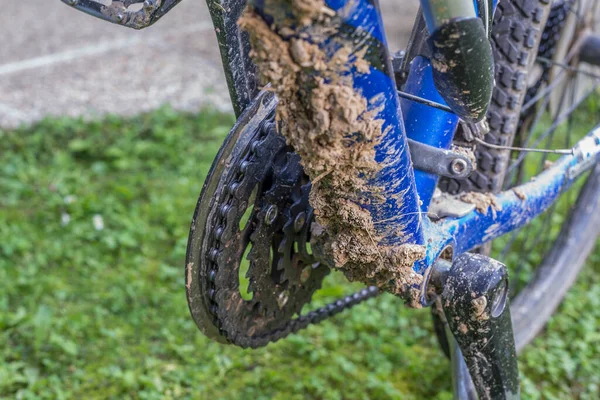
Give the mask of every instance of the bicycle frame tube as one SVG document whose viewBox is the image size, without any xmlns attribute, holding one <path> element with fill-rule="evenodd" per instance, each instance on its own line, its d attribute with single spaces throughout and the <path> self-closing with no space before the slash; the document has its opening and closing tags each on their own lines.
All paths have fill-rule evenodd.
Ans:
<svg viewBox="0 0 600 400">
<path fill-rule="evenodd" d="M 407 137 L 414 140 L 437 148 L 446 149 L 450 148 L 459 119 L 456 115 L 419 103 L 402 98 L 401 102 L 403 118 Z M 434 86 L 431 62 L 422 56 L 417 56 L 412 62 L 407 81 L 404 88 L 405 92 L 442 104 L 446 104 Z M 421 201 L 421 210 L 426 213 L 438 181 L 437 175 L 415 170 L 416 187 Z"/>
<path fill-rule="evenodd" d="M 383 245 L 399 245 L 407 242 L 419 244 L 424 244 L 423 240 L 421 215 L 419 211 L 419 200 L 415 186 L 414 176 L 395 83 L 382 22 L 377 2 L 370 0 L 327 0 L 326 5 L 337 13 L 337 17 L 341 19 L 341 26 L 335 34 L 336 38 L 341 38 L 348 43 L 354 43 L 355 51 L 366 49 L 366 57 L 370 64 L 368 73 L 360 72 L 354 67 L 349 73 L 352 77 L 354 87 L 369 103 L 369 111 L 375 113 L 375 118 L 383 122 L 382 130 L 383 134 L 375 148 L 375 161 L 382 167 L 369 184 L 380 189 L 379 193 L 367 192 L 360 194 L 368 199 L 366 208 L 373 217 L 376 232 Z M 273 16 L 286 2 L 257 0 L 254 4 L 256 11 L 268 22 L 276 20 Z M 339 48 L 335 41 L 328 39 L 323 42 L 315 41 L 327 56 L 331 57 Z M 308 31 L 303 40 L 312 41 Z M 381 198 L 386 198 L 382 205 Z"/>
<path fill-rule="evenodd" d="M 449 149 L 459 120 L 458 116 L 447 112 L 405 99 L 401 100 L 403 119 L 405 124 L 407 137 L 416 141 L 435 147 L 443 149 Z M 423 14 L 430 32 L 434 30 L 440 25 L 444 18 L 459 15 L 466 17 L 474 16 L 479 8 L 479 3 L 483 0 L 421 0 Z M 423 56 L 418 56 L 412 60 L 409 74 L 403 90 L 408 93 L 442 104 L 447 105 L 435 87 L 431 62 Z M 415 170 L 416 185 L 421 203 L 421 211 L 427 212 L 438 181 L 438 176 L 421 171 Z M 497 0 L 489 0 L 495 11 Z M 436 9 L 444 10 L 441 14 Z"/>
<path fill-rule="evenodd" d="M 435 223 L 425 216 L 437 182 L 437 177 L 414 170 L 407 147 L 407 137 L 440 148 L 449 148 L 458 120 L 455 115 L 405 100 L 399 101 L 387 58 L 386 41 L 377 5 L 370 0 L 356 0 L 351 3 L 341 0 L 330 0 L 325 3 L 341 15 L 344 23 L 349 29 L 344 30 L 349 39 L 356 39 L 355 31 L 359 31 L 364 41 L 376 42 L 385 47 L 377 46 L 369 51 L 377 50 L 379 57 L 379 65 L 375 65 L 371 56 L 370 74 L 360 74 L 352 70 L 355 88 L 368 99 L 379 98 L 376 118 L 384 120 L 385 133 L 380 144 L 376 148 L 376 161 L 382 163 L 382 171 L 371 184 L 388 188 L 388 194 L 403 193 L 407 201 L 400 207 L 388 202 L 381 210 L 371 209 L 372 213 L 382 212 L 378 219 L 391 217 L 398 232 L 406 238 L 405 243 L 425 244 L 426 257 L 413 265 L 414 272 L 424 274 L 433 265 L 445 248 L 452 247 L 455 256 L 520 227 L 526 224 L 549 207 L 581 174 L 595 164 L 600 156 L 600 127 L 594 130 L 576 145 L 575 154 L 563 157 L 551 168 L 547 170 L 531 182 L 496 196 L 497 207 L 481 211 L 475 210 L 460 218 L 447 218 Z M 428 60 L 423 57 L 416 57 L 413 61 L 404 91 L 438 102 L 443 102 L 433 84 L 431 66 Z M 258 0 L 254 7 L 269 22 L 270 14 L 263 0 Z M 390 154 L 397 159 L 390 164 Z"/>
<path fill-rule="evenodd" d="M 455 252 L 459 254 L 523 226 L 545 210 L 586 171 L 597 163 L 600 155 L 600 125 L 579 141 L 574 149 L 574 154 L 562 157 L 549 169 L 539 175 L 529 182 L 499 194 L 496 198 L 498 206 L 485 212 L 474 211 L 461 218 L 447 219 L 440 223 L 438 227 L 444 236 L 453 238 Z"/>
</svg>

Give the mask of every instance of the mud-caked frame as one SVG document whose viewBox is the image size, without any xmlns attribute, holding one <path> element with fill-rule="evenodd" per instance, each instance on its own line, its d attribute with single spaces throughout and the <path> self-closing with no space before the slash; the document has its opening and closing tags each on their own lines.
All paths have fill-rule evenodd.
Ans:
<svg viewBox="0 0 600 400">
<path fill-rule="evenodd" d="M 431 269 L 444 250 L 451 248 L 454 255 L 458 255 L 521 227 L 543 212 L 586 171 L 594 166 L 600 154 L 600 128 L 596 128 L 574 146 L 572 154 L 565 156 L 530 182 L 493 196 L 485 207 L 462 207 L 462 212 L 440 218 L 430 208 L 439 176 L 420 166 L 435 164 L 437 160 L 420 159 L 443 154 L 434 150 L 446 151 L 451 148 L 454 134 L 460 121 L 479 120 L 483 117 L 491 96 L 493 73 L 493 61 L 487 44 L 497 0 L 421 0 L 421 8 L 414 27 L 411 42 L 400 67 L 404 76 L 402 99 L 398 94 L 395 76 L 399 69 L 392 64 L 377 0 L 326 0 L 326 6 L 341 16 L 348 40 L 360 40 L 368 46 L 367 56 L 371 70 L 367 74 L 351 69 L 354 88 L 368 99 L 378 98 L 376 119 L 382 120 L 385 133 L 376 149 L 376 161 L 382 164 L 381 171 L 371 183 L 375 186 L 389 188 L 388 193 L 377 193 L 392 198 L 402 195 L 402 202 L 389 201 L 369 211 L 387 222 L 379 226 L 378 232 L 385 243 L 423 245 L 426 250 L 424 258 L 415 262 L 414 272 L 422 275 Z M 214 24 L 234 110 L 238 116 L 259 93 L 260 86 L 256 67 L 250 57 L 250 45 L 247 33 L 239 30 L 238 21 L 246 6 L 245 0 L 207 1 Z M 67 4 L 99 18 L 135 29 L 142 29 L 154 23 L 182 0 L 131 0 L 113 1 L 109 7 L 92 0 L 60 0 Z M 288 7 L 289 0 L 255 0 L 250 3 L 262 17 L 271 21 L 278 9 Z M 457 68 L 448 68 L 452 63 L 443 64 L 445 50 L 460 53 L 466 44 L 472 51 L 468 54 L 462 54 Z M 444 109 L 436 108 L 422 102 L 415 102 L 414 98 L 425 99 L 435 104 L 451 106 Z M 390 226 L 394 228 L 394 237 L 385 238 Z M 392 164 L 385 156 L 391 152 L 396 155 Z M 429 151 L 416 153 L 417 144 Z M 470 92 L 470 96 L 456 100 L 464 92 Z M 139 9 L 131 12 L 131 6 L 141 4 Z M 461 80 L 470 87 L 460 87 Z M 463 36 L 458 42 L 452 38 Z"/>
<path fill-rule="evenodd" d="M 473 337 L 454 325 L 452 333 L 459 344 L 458 357 L 453 357 L 460 365 L 462 349 L 480 396 L 496 384 L 491 393 L 505 399 L 518 397 L 518 379 L 515 348 L 508 307 L 479 305 L 477 300 L 488 298 L 506 299 L 506 271 L 503 265 L 478 257 L 462 257 L 467 251 L 523 226 L 542 213 L 585 172 L 595 166 L 600 156 L 600 127 L 596 127 L 574 146 L 571 154 L 565 155 L 530 182 L 495 195 L 487 193 L 488 198 L 475 205 L 454 203 L 444 205 L 444 198 L 433 198 L 440 173 L 433 172 L 437 160 L 451 152 L 452 141 L 459 122 L 476 124 L 484 118 L 493 86 L 493 62 L 488 40 L 497 0 L 421 0 L 421 8 L 407 52 L 396 65 L 392 65 L 377 0 L 325 0 L 326 6 L 340 17 L 343 27 L 338 35 L 347 35 L 348 42 L 359 41 L 365 46 L 369 72 L 349 67 L 354 89 L 371 102 L 374 117 L 381 121 L 383 134 L 375 149 L 375 161 L 380 163 L 379 173 L 369 182 L 378 196 L 389 200 L 366 207 L 374 217 L 380 242 L 389 245 L 417 245 L 425 248 L 425 256 L 413 263 L 413 272 L 423 276 L 420 303 L 427 304 L 426 286 L 434 271 L 442 275 L 447 273 L 443 297 L 451 305 L 443 309 L 447 316 L 456 316 L 457 321 L 468 320 L 463 314 L 467 308 L 481 306 L 492 313 L 493 320 L 481 319 L 481 331 L 488 332 L 490 337 Z M 239 30 L 238 21 L 247 4 L 242 0 L 209 1 L 208 5 L 214 22 L 234 110 L 238 116 L 260 94 L 258 72 L 250 57 L 250 44 L 247 34 Z M 102 19 L 137 29 L 151 25 L 181 0 L 121 0 L 108 7 L 91 0 L 61 0 L 68 4 Z M 250 4 L 266 22 L 273 22 L 275 13 L 289 5 L 289 0 L 254 0 Z M 451 273 L 449 263 L 453 258 L 464 272 L 463 281 Z M 482 338 L 491 342 L 482 342 L 481 355 L 467 354 Z M 404 79 L 400 98 L 395 77 L 399 75 Z M 442 216 L 434 213 L 445 207 L 452 212 Z M 464 172 L 464 165 L 453 171 L 450 164 L 450 175 Z M 464 297 L 464 289 L 477 294 L 476 298 Z M 138 11 L 129 11 L 130 5 L 143 3 Z M 469 381 L 468 374 L 462 373 L 457 382 Z M 483 369 L 476 363 L 483 359 L 489 364 Z M 325 43 L 321 49 L 325 52 L 332 50 Z M 454 365 L 459 376 L 462 367 Z M 455 393 L 469 397 L 459 389 Z M 364 195 L 370 196 L 368 185 Z"/>
<path fill-rule="evenodd" d="M 544 211 L 587 170 L 595 164 L 600 154 L 600 128 L 596 128 L 575 145 L 572 154 L 564 156 L 532 181 L 496 195 L 488 208 L 475 207 L 464 215 L 444 218 L 434 222 L 428 215 L 438 177 L 427 172 L 414 169 L 408 148 L 408 140 L 420 142 L 439 149 L 449 149 L 460 117 L 452 113 L 399 97 L 387 51 L 378 48 L 377 52 L 388 59 L 379 63 L 380 69 L 372 64 L 368 78 L 357 72 L 353 84 L 368 98 L 381 94 L 387 101 L 376 117 L 384 120 L 384 127 L 389 127 L 377 150 L 376 159 L 383 160 L 391 145 L 399 152 L 395 165 L 379 176 L 380 181 L 375 184 L 393 188 L 395 192 L 404 192 L 404 200 L 399 209 L 389 208 L 377 211 L 384 217 L 395 216 L 394 223 L 401 227 L 406 242 L 426 246 L 426 257 L 413 265 L 415 272 L 422 274 L 434 265 L 444 250 L 450 247 L 456 256 L 525 225 Z M 403 91 L 441 104 L 447 103 L 436 88 L 431 60 L 419 54 L 411 62 Z M 350 13 L 345 12 L 345 22 L 360 32 L 368 32 L 375 45 L 388 48 L 377 4 L 368 0 L 358 0 Z M 423 13 L 429 29 L 435 28 L 437 23 L 435 13 L 425 5 Z M 336 11 L 347 5 L 345 1 L 328 1 L 327 6 Z M 254 4 L 258 11 L 268 18 L 269 10 L 261 0 Z M 475 1 L 471 8 L 476 12 L 486 8 L 487 2 Z M 231 71 L 232 87 L 239 88 L 237 71 Z M 472 56 L 472 63 L 482 62 L 480 56 L 474 52 Z M 423 0 L 422 4 L 434 5 L 440 1 Z M 495 1 L 490 6 L 494 9 L 496 5 Z M 239 93 L 235 97 L 243 99 Z"/>
</svg>

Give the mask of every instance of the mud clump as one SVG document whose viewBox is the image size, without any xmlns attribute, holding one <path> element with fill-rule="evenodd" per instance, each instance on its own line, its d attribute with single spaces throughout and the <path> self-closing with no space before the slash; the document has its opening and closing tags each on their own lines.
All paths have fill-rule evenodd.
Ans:
<svg viewBox="0 0 600 400">
<path fill-rule="evenodd" d="M 356 45 L 352 40 L 338 35 L 341 19 L 320 0 L 291 0 L 286 11 L 273 16 L 275 23 L 270 26 L 249 6 L 239 21 L 239 25 L 249 33 L 252 49 L 250 54 L 257 66 L 263 84 L 269 84 L 279 99 L 276 114 L 278 129 L 301 157 L 303 167 L 313 184 L 309 200 L 320 228 L 312 230 L 312 241 L 333 266 L 342 270 L 349 279 L 376 285 L 383 289 L 406 298 L 410 305 L 417 306 L 420 290 L 416 288 L 422 283 L 422 276 L 412 271 L 414 262 L 425 257 L 425 247 L 409 244 L 386 246 L 381 244 L 382 238 L 378 236 L 372 216 L 366 208 L 376 202 L 384 202 L 383 188 L 369 184 L 379 171 L 381 166 L 375 161 L 375 148 L 385 133 L 382 120 L 376 118 L 378 108 L 353 87 L 352 69 L 364 74 L 370 73 L 369 63 L 363 58 L 367 50 L 364 43 Z"/>
<path fill-rule="evenodd" d="M 190 290 L 192 284 L 193 276 L 193 263 L 188 263 L 186 267 L 187 277 L 186 289 Z"/>
<path fill-rule="evenodd" d="M 490 193 L 468 192 L 461 194 L 459 198 L 463 201 L 467 203 L 473 204 L 479 212 L 483 213 L 487 213 L 490 207 L 493 213 L 502 209 L 500 204 L 494 195 Z"/>
<path fill-rule="evenodd" d="M 472 300 L 471 303 L 473 308 L 472 319 L 480 321 L 488 320 L 490 315 L 486 312 L 487 304 L 487 299 L 484 295 L 479 297 Z"/>
</svg>

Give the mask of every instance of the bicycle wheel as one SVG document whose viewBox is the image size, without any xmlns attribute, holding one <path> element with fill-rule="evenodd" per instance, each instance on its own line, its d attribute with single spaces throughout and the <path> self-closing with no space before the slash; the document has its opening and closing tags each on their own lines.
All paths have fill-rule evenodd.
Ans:
<svg viewBox="0 0 600 400">
<path fill-rule="evenodd" d="M 552 3 L 542 0 L 504 0 L 499 2 L 492 30 L 493 47 L 496 65 L 495 77 L 496 85 L 488 115 L 490 130 L 484 141 L 494 144 L 541 148 L 570 148 L 598 122 L 590 118 L 586 119 L 580 114 L 576 125 L 573 117 L 587 98 L 595 92 L 600 82 L 598 68 L 581 61 L 581 47 L 585 40 L 600 30 L 600 2 L 589 0 L 556 0 Z M 541 330 L 572 284 L 592 249 L 600 232 L 600 217 L 589 212 L 600 205 L 600 168 L 595 167 L 575 201 L 576 193 L 583 185 L 576 185 L 548 210 L 526 227 L 494 242 L 493 247 L 484 250 L 508 265 L 511 271 L 512 291 L 512 315 L 517 349 L 522 349 Z M 499 192 L 528 181 L 547 167 L 552 160 L 547 154 L 514 152 L 476 146 L 477 170 L 465 181 L 445 180 L 440 183 L 442 190 L 456 193 L 462 191 Z"/>
</svg>

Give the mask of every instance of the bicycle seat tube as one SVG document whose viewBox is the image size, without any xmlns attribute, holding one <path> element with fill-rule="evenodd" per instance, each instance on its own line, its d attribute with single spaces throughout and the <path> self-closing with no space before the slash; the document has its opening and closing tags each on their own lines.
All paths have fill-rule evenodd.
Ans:
<svg viewBox="0 0 600 400">
<path fill-rule="evenodd" d="M 421 0 L 421 11 L 417 18 L 416 23 L 419 28 L 413 32 L 407 53 L 413 55 L 407 61 L 408 76 L 402 88 L 403 91 L 432 101 L 450 106 L 453 114 L 405 99 L 401 100 L 403 117 L 408 138 L 440 149 L 449 149 L 460 117 L 465 120 L 472 121 L 484 118 L 491 95 L 493 76 L 493 65 L 490 45 L 487 38 L 485 26 L 489 26 L 496 0 Z M 438 176 L 421 170 L 415 170 L 416 187 L 420 198 L 422 211 L 427 211 L 438 181 Z"/>
<path fill-rule="evenodd" d="M 487 0 L 480 0 L 476 3 L 472 0 L 421 0 L 422 9 L 429 33 L 429 47 L 435 85 L 440 94 L 456 114 L 464 120 L 476 123 L 485 117 L 491 97 L 493 85 L 493 57 L 488 35 L 491 8 Z"/>
</svg>

